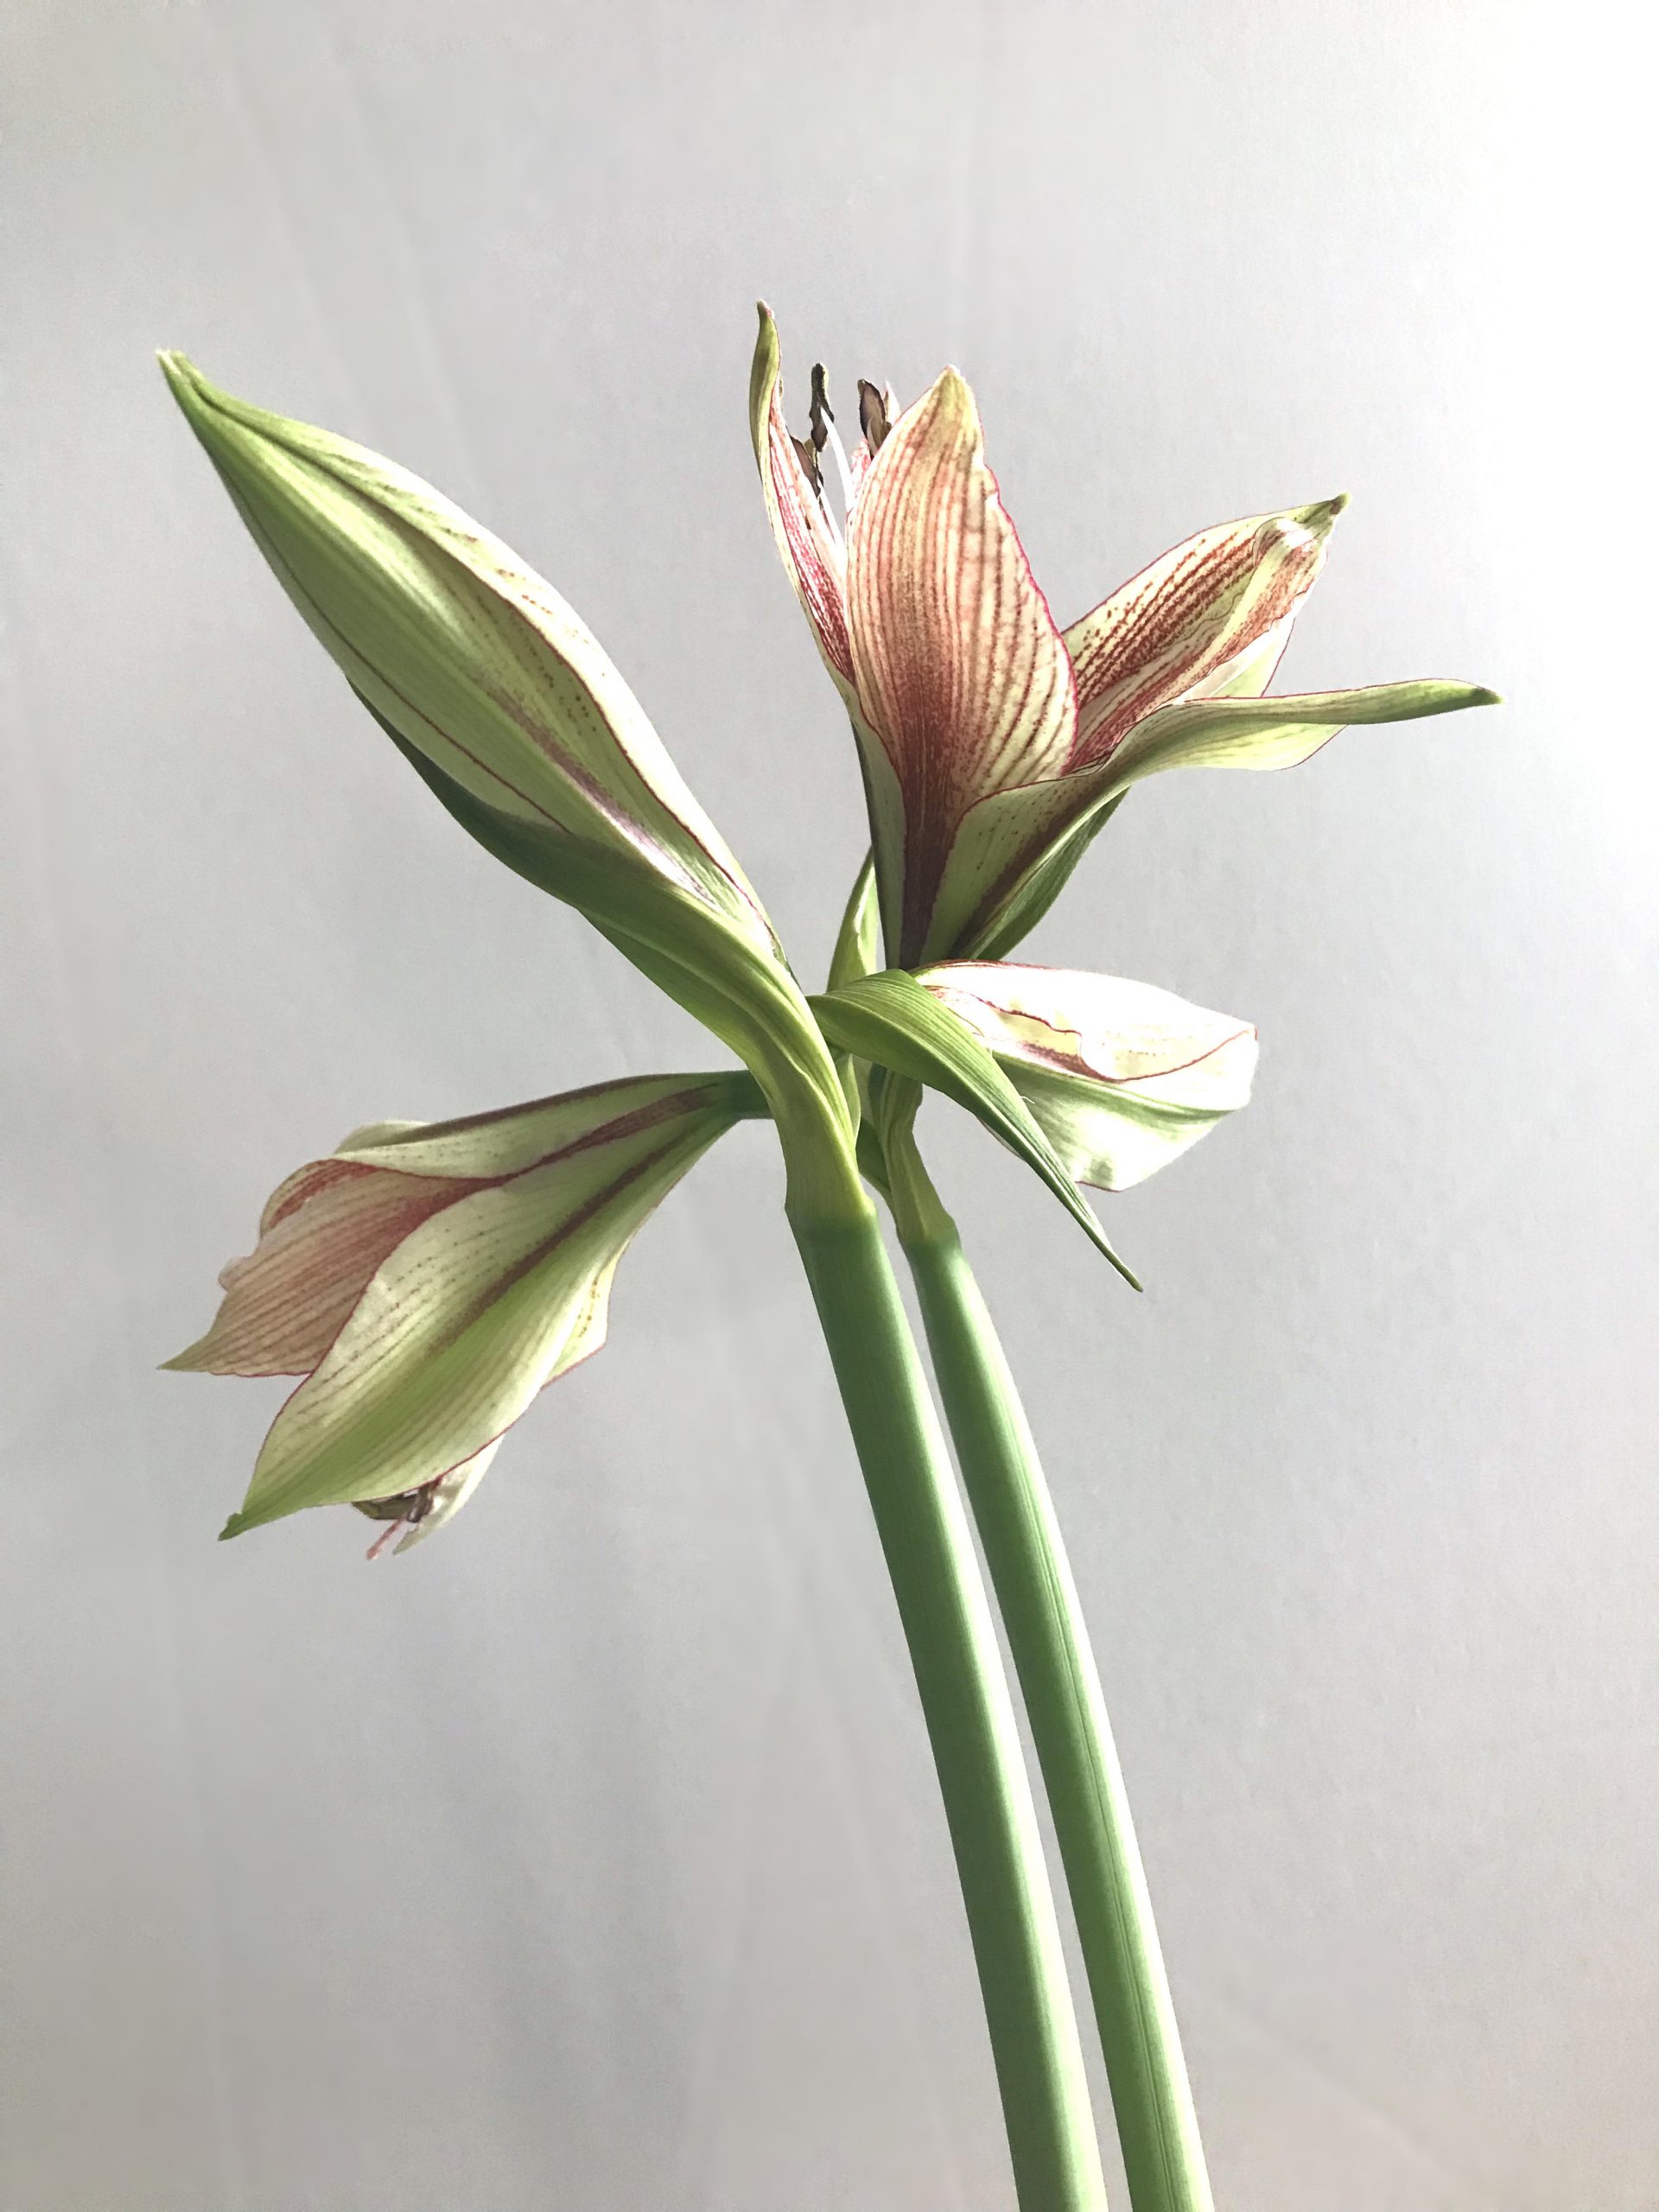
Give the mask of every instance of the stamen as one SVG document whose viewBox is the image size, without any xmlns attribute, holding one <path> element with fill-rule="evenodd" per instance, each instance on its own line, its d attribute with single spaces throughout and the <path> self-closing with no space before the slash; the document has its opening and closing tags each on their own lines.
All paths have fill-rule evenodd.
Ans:
<svg viewBox="0 0 1659 2212">
<path fill-rule="evenodd" d="M 354 1501 L 355 1509 L 368 1517 L 388 1523 L 365 1554 L 367 1560 L 374 1561 L 394 1539 L 421 1524 L 436 1504 L 437 1479 L 413 1490 L 378 1498 Z"/>
<path fill-rule="evenodd" d="M 855 496 L 848 458 L 835 424 L 835 416 L 828 404 L 825 376 L 822 364 L 814 365 L 811 380 L 812 391 L 810 412 L 812 443 L 820 454 L 827 445 L 834 461 L 841 494 L 842 517 L 850 516 Z"/>
<path fill-rule="evenodd" d="M 389 1521 L 365 1554 L 365 1559 L 370 1561 L 375 1561 L 392 1541 L 400 1535 L 408 1523 L 401 1517 L 396 1520 Z"/>
<path fill-rule="evenodd" d="M 817 450 L 810 440 L 796 438 L 791 435 L 791 441 L 812 488 L 822 501 L 823 480 Z"/>
<path fill-rule="evenodd" d="M 873 459 L 892 428 L 892 395 L 890 386 L 885 394 L 868 380 L 861 378 L 858 384 L 861 425 L 868 448 Z"/>
</svg>

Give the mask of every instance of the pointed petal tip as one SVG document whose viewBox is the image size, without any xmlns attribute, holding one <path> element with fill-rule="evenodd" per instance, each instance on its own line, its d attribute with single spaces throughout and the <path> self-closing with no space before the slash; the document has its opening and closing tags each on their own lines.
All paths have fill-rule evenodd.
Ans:
<svg viewBox="0 0 1659 2212">
<path fill-rule="evenodd" d="M 1478 686 L 1472 689 L 1468 703 L 1472 706 L 1496 705 L 1504 703 L 1503 695 L 1488 687 Z"/>
<path fill-rule="evenodd" d="M 217 1541 L 221 1542 L 228 1541 L 245 1532 L 252 1524 L 248 1516 L 239 1512 L 232 1515 L 220 1531 Z"/>
<path fill-rule="evenodd" d="M 182 401 L 185 395 L 194 391 L 197 380 L 197 373 L 188 356 L 175 349 L 158 348 L 155 357 L 173 393 Z"/>
<path fill-rule="evenodd" d="M 1329 528 L 1351 503 L 1351 495 L 1344 492 L 1293 511 L 1294 519 L 1309 530 L 1322 532 Z"/>
<path fill-rule="evenodd" d="M 982 429 L 976 397 L 967 379 L 954 365 L 947 365 L 906 414 L 904 420 L 912 424 L 924 420 L 938 421 L 941 416 L 967 428 L 969 436 L 978 439 Z"/>
</svg>

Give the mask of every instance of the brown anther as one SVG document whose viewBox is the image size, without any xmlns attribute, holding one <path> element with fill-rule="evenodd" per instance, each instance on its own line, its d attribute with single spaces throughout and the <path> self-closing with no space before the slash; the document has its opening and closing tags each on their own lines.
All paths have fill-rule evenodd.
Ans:
<svg viewBox="0 0 1659 2212">
<path fill-rule="evenodd" d="M 417 1524 L 425 1518 L 435 1503 L 436 1480 L 414 1490 L 386 1497 L 353 1502 L 357 1510 L 372 1519 Z"/>
<path fill-rule="evenodd" d="M 834 414 L 828 403 L 825 372 L 822 364 L 815 364 L 811 372 L 811 394 L 810 412 L 811 443 L 820 454 L 828 441 L 830 424 L 835 421 Z"/>
<path fill-rule="evenodd" d="M 822 473 L 817 451 L 811 441 L 791 436 L 791 441 L 814 492 L 821 495 L 823 489 Z"/>
<path fill-rule="evenodd" d="M 891 430 L 890 391 L 885 395 L 868 380 L 861 378 L 858 384 L 860 420 L 868 448 L 873 458 Z"/>
</svg>

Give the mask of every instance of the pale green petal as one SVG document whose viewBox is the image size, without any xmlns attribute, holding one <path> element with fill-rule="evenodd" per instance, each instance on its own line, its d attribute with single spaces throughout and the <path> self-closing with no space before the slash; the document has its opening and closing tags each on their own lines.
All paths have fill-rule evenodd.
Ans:
<svg viewBox="0 0 1659 2212">
<path fill-rule="evenodd" d="M 504 544 L 421 480 L 366 449 L 311 426 L 257 409 L 213 386 L 180 354 L 161 357 L 174 392 L 285 590 L 355 689 L 412 745 L 492 807 L 597 842 L 697 893 L 770 953 L 772 932 L 736 862 L 682 780 L 645 714 L 608 658 L 561 597 Z"/>
<path fill-rule="evenodd" d="M 1130 730 L 1100 770 L 1094 791 L 1096 799 L 1163 769 L 1201 766 L 1271 771 L 1304 762 L 1347 726 L 1401 722 L 1497 702 L 1497 695 L 1485 688 L 1453 680 L 1421 679 L 1348 690 L 1258 698 L 1239 697 L 1196 699 L 1165 707 Z"/>
<path fill-rule="evenodd" d="M 1263 697 L 1236 696 L 1196 698 L 1161 709 L 1129 731 L 1104 761 L 1052 780 L 990 796 L 972 810 L 959 834 L 938 912 L 955 936 L 940 931 L 940 948 L 964 957 L 1001 955 L 1013 949 L 1052 901 L 1103 820 L 1133 785 L 1161 770 L 1192 767 L 1274 770 L 1304 762 L 1348 726 L 1395 723 L 1497 702 L 1497 693 L 1455 680 L 1422 679 L 1347 690 Z M 1013 849 L 1024 856 L 999 879 L 990 877 L 989 858 Z"/>
<path fill-rule="evenodd" d="M 577 907 L 630 960 L 731 1047 L 753 1071 L 781 1129 L 796 1113 L 812 1125 L 808 1144 L 816 1144 L 825 1116 L 845 1123 L 845 1109 L 836 1077 L 798 984 L 781 957 L 767 960 L 690 892 L 635 869 L 597 845 L 505 814 L 481 801 L 391 731 L 393 739 L 442 804 L 482 847 L 521 877 Z"/>
<path fill-rule="evenodd" d="M 1251 1025 L 1201 1008 L 1148 984 L 1084 973 L 1000 963 L 958 963 L 919 972 L 917 979 L 982 1039 L 1017 1089 L 1069 1171 L 1079 1181 L 1108 1190 L 1127 1189 L 1164 1166 L 1249 1099 L 1258 1048 Z"/>
<path fill-rule="evenodd" d="M 596 1130 L 607 1147 L 639 1130 L 667 1126 L 700 1113 L 723 1115 L 728 1122 L 765 1112 L 753 1077 L 735 1071 L 728 1074 L 669 1075 L 613 1081 L 506 1109 L 440 1122 L 383 1124 L 355 1133 L 339 1148 L 339 1157 L 413 1176 L 497 1180 L 521 1174 L 574 1147 L 591 1143 Z"/>
<path fill-rule="evenodd" d="M 965 1107 L 1036 1173 L 1125 1279 L 1138 1288 L 1135 1279 L 1113 1249 L 1105 1231 L 1007 1074 L 975 1031 L 907 973 L 890 969 L 810 1001 L 830 1042 L 901 1077 L 938 1090 Z"/>
</svg>

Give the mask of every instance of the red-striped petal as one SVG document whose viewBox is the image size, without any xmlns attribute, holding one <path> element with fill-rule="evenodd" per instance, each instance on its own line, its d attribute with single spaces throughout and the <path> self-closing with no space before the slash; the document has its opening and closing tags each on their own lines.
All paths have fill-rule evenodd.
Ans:
<svg viewBox="0 0 1659 2212">
<path fill-rule="evenodd" d="M 1258 695 L 1268 681 L 1286 644 L 1295 613 L 1322 567 L 1325 539 L 1344 501 L 1338 499 L 1274 515 L 1255 516 L 1206 529 L 1162 556 L 1065 632 L 1078 687 L 1078 721 L 1071 766 L 1091 766 L 1107 759 L 1134 724 L 1174 700 L 1195 696 Z"/>
<path fill-rule="evenodd" d="M 1123 979 L 1003 962 L 944 963 L 920 971 L 917 979 L 981 1038 L 995 1055 L 1074 1177 L 1107 1191 L 1128 1188 L 1173 1160 L 1249 1096 L 1257 1048 L 1252 1025 L 1196 1007 L 1158 988 Z"/>
<path fill-rule="evenodd" d="M 264 1210 L 257 1246 L 252 1255 L 230 1262 L 219 1277 L 226 1295 L 211 1329 L 199 1342 L 167 1363 L 171 1369 L 248 1376 L 308 1374 L 322 1360 L 384 1262 L 410 1233 L 442 1207 L 479 1186 L 475 1182 L 399 1173 L 331 1158 L 308 1164 L 285 1180 Z"/>
<path fill-rule="evenodd" d="M 762 304 L 750 386 L 751 430 L 767 511 L 780 555 L 827 665 L 844 691 L 851 691 L 853 675 L 845 604 L 843 552 L 788 432 L 784 412 L 778 332 L 769 311 Z"/>
<path fill-rule="evenodd" d="M 988 795 L 1058 774 L 1071 753 L 1076 704 L 1070 659 L 985 461 L 977 408 L 963 378 L 949 368 L 885 438 L 861 486 L 848 537 L 847 591 L 854 670 L 863 714 L 887 753 L 903 800 L 902 854 L 883 849 L 881 822 L 874 823 L 885 912 L 899 915 L 899 943 L 888 952 L 907 967 L 937 947 L 936 908 L 957 831 L 968 810 Z M 890 881 L 896 865 L 903 880 L 896 899 Z M 1005 856 L 991 855 L 984 864 L 998 872 Z"/>
</svg>

